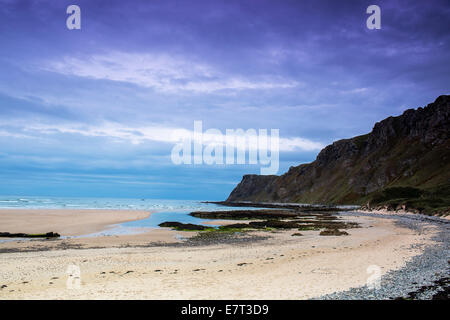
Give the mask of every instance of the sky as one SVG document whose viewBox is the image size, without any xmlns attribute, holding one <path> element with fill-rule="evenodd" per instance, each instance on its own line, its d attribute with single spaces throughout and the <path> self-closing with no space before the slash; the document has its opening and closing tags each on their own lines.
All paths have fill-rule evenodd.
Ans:
<svg viewBox="0 0 450 320">
<path fill-rule="evenodd" d="M 224 200 L 244 174 L 260 174 L 261 165 L 175 164 L 171 161 L 171 151 L 177 141 L 172 132 L 192 133 L 195 121 L 202 121 L 203 129 L 217 129 L 224 133 L 226 129 L 280 129 L 279 175 L 296 165 L 313 161 L 322 148 L 336 140 L 369 133 L 376 122 L 390 116 L 400 115 L 404 110 L 427 105 L 443 94 L 449 94 L 450 74 L 450 6 L 448 1 L 314 1 L 256 0 L 250 1 L 98 0 L 0 0 L 0 195 L 98 197 Z M 81 29 L 68 30 L 66 8 L 74 3 L 81 8 Z M 368 29 L 366 8 L 374 3 L 381 8 L 381 29 Z"/>
</svg>

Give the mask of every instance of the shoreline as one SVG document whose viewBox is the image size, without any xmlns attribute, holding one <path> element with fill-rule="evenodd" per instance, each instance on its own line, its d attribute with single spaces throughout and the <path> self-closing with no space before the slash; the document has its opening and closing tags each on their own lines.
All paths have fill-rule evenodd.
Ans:
<svg viewBox="0 0 450 320">
<path fill-rule="evenodd" d="M 362 214 L 370 214 L 382 216 L 401 217 L 406 217 L 410 219 L 428 221 L 442 223 L 450 223 L 450 216 L 427 215 L 413 212 L 401 209 L 402 210 L 398 210 L 392 211 L 394 210 L 380 209 L 356 209 L 358 210 L 348 211 L 350 212 Z"/>
<path fill-rule="evenodd" d="M 430 237 L 434 244 L 424 246 L 421 254 L 415 256 L 411 259 L 407 261 L 405 266 L 397 270 L 391 270 L 382 276 L 381 281 L 381 287 L 376 290 L 363 286 L 351 288 L 347 290 L 324 295 L 317 298 L 323 300 L 342 300 L 365 299 L 378 300 L 382 299 L 411 300 L 449 300 L 450 284 L 449 278 L 450 270 L 450 221 L 441 217 L 429 216 L 413 213 L 401 212 L 396 213 L 372 210 L 347 213 L 347 215 L 361 214 L 367 216 L 394 220 L 396 225 L 406 227 L 421 233 L 427 232 L 423 227 L 424 223 L 437 225 L 437 231 Z"/>
<path fill-rule="evenodd" d="M 106 210 L 98 209 L 24 209 L 15 208 L 11 209 L 0 209 L 0 232 L 39 234 L 39 233 L 56 232 L 63 236 L 82 236 L 104 231 L 112 228 L 116 225 L 124 222 L 140 220 L 149 217 L 151 213 L 149 211 L 135 210 L 114 210 L 110 209 Z"/>
<path fill-rule="evenodd" d="M 194 237 L 198 233 L 157 229 L 140 235 L 128 236 L 70 239 L 59 241 L 32 241 L 54 247 L 35 251 L 26 251 L 30 243 L 21 244 L 22 250 L 1 252 L 0 271 L 0 285 L 7 285 L 0 292 L 0 298 L 13 299 L 83 299 L 87 298 L 124 299 L 315 299 L 338 292 L 347 292 L 364 286 L 368 276 L 366 268 L 370 265 L 379 265 L 384 276 L 401 270 L 417 257 L 421 257 L 427 249 L 434 246 L 442 224 L 406 219 L 421 226 L 415 229 L 397 222 L 403 218 L 353 212 L 336 214 L 341 219 L 361 222 L 363 227 L 349 230 L 350 236 L 319 236 L 317 231 L 302 231 L 302 237 L 293 237 L 293 230 L 261 231 L 251 231 L 249 240 L 212 243 L 193 243 L 188 240 L 177 239 L 177 234 L 187 238 Z M 82 290 L 67 290 L 64 283 L 67 279 L 66 269 L 69 262 L 79 265 L 82 275 Z M 37 266 L 44 266 L 39 274 L 34 273 Z M 19 272 L 13 267 L 17 264 L 22 265 Z M 65 242 L 65 247 L 57 245 Z M 184 285 L 190 283 L 189 289 Z"/>
</svg>

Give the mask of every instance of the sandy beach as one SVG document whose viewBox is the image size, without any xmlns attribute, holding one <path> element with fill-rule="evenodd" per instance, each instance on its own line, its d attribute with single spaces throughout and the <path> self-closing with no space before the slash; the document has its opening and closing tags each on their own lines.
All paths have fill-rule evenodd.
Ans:
<svg viewBox="0 0 450 320">
<path fill-rule="evenodd" d="M 341 219 L 360 223 L 361 228 L 348 229 L 349 236 L 319 236 L 319 231 L 302 231 L 302 236 L 292 236 L 293 230 L 261 231 L 248 232 L 257 240 L 237 243 L 186 245 L 179 237 L 194 237 L 197 232 L 183 232 L 164 229 L 153 229 L 140 234 L 108 237 L 84 238 L 75 238 L 60 240 L 40 240 L 0 243 L 0 299 L 306 299 L 365 285 L 370 274 L 368 267 L 373 266 L 382 274 L 401 268 L 413 257 L 420 254 L 425 247 L 433 244 L 432 237 L 436 231 L 436 227 L 425 223 L 421 232 L 398 226 L 390 219 L 362 216 L 354 216 Z M 69 218 L 54 219 L 51 230 L 78 234 L 83 230 L 87 232 L 122 220 L 127 221 L 148 215 L 143 212 L 115 212 L 108 218 L 106 212 L 99 213 L 97 218 L 89 217 L 86 212 L 68 212 L 72 218 L 77 217 L 77 228 L 64 225 Z M 74 265 L 79 270 L 80 286 L 75 288 L 69 284 Z M 49 231 L 49 225 L 44 225 L 46 214 L 39 212 L 40 219 L 34 220 L 41 230 Z M 14 225 L 13 213 L 6 212 L 2 219 Z M 22 211 L 15 219 L 30 218 L 31 212 Z M 64 213 L 50 212 L 51 217 L 60 217 Z M 28 222 L 24 226 L 31 228 L 32 223 Z M 34 232 L 38 229 L 27 229 Z"/>
<path fill-rule="evenodd" d="M 37 233 L 56 232 L 64 236 L 78 236 L 102 231 L 116 224 L 131 221 L 143 219 L 149 216 L 151 212 L 145 211 L 119 210 L 99 210 L 49 209 L 0 209 L 0 232 L 7 232 L 14 233 L 18 232 L 27 233 Z"/>
</svg>

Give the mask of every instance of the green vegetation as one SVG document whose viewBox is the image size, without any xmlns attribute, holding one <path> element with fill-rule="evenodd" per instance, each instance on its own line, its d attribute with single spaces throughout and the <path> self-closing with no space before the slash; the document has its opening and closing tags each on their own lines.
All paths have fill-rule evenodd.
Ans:
<svg viewBox="0 0 450 320">
<path fill-rule="evenodd" d="M 450 210 L 450 183 L 427 189 L 422 189 L 411 187 L 389 187 L 373 193 L 367 197 L 370 208 L 379 207 L 385 207 L 388 209 L 402 209 L 412 211 L 416 211 L 423 214 L 432 215 L 448 215 Z"/>
<path fill-rule="evenodd" d="M 305 231 L 316 230 L 320 229 L 319 227 L 312 225 L 300 225 L 298 229 L 300 231 Z"/>
<path fill-rule="evenodd" d="M 420 189 L 412 187 L 389 187 L 377 192 L 373 195 L 372 200 L 375 203 L 380 203 L 396 199 L 406 199 L 417 198 L 421 196 L 424 192 Z"/>
<path fill-rule="evenodd" d="M 409 110 L 398 117 L 390 117 L 377 123 L 370 133 L 352 138 L 340 140 L 324 148 L 313 162 L 292 167 L 287 172 L 279 176 L 268 176 L 246 175 L 228 198 L 228 202 L 265 202 L 340 205 L 362 205 L 371 209 L 403 210 L 432 215 L 450 215 L 450 141 L 449 137 L 450 95 L 437 97 L 435 102 L 416 110 Z"/>
<path fill-rule="evenodd" d="M 351 139 L 354 142 L 358 149 L 362 149 L 362 147 L 366 144 L 368 137 L 369 139 L 369 134 L 365 134 L 363 135 L 357 136 Z"/>
</svg>

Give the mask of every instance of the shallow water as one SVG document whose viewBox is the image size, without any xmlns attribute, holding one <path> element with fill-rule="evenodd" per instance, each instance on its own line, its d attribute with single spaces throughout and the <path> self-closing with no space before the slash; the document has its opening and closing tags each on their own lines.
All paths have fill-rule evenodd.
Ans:
<svg viewBox="0 0 450 320">
<path fill-rule="evenodd" d="M 202 224 L 213 220 L 197 218 L 188 214 L 193 211 L 240 210 L 243 208 L 235 207 L 227 207 L 214 204 L 206 203 L 196 200 L 174 200 L 152 199 L 131 199 L 109 198 L 79 198 L 57 197 L 24 197 L 0 196 L 0 209 L 6 209 L 10 208 L 21 209 L 77 209 L 140 210 L 149 211 L 152 213 L 148 218 L 140 220 L 123 223 L 98 233 L 80 236 L 82 237 L 105 236 L 140 233 L 152 228 L 159 228 L 158 224 L 168 221 L 174 221 L 184 223 Z M 245 208 L 250 210 L 259 208 Z"/>
<path fill-rule="evenodd" d="M 159 228 L 158 224 L 168 221 L 172 221 L 184 223 L 203 224 L 214 220 L 203 219 L 190 216 L 189 213 L 193 211 L 215 211 L 219 210 L 223 211 L 242 210 L 256 210 L 265 208 L 249 207 L 244 208 L 238 207 L 229 207 L 208 203 L 203 203 L 198 200 L 176 200 L 154 199 L 101 198 L 81 198 L 59 197 L 28 197 L 0 196 L 0 209 L 10 208 L 21 209 L 80 209 L 137 210 L 150 211 L 151 215 L 145 219 L 123 223 L 103 231 L 94 234 L 84 235 L 80 237 L 106 236 L 141 233 L 146 231 L 150 228 Z M 341 206 L 344 210 L 346 206 Z M 218 226 L 213 224 L 208 226 Z"/>
</svg>

